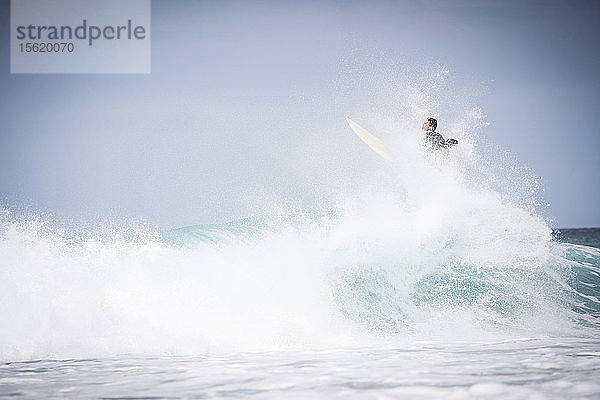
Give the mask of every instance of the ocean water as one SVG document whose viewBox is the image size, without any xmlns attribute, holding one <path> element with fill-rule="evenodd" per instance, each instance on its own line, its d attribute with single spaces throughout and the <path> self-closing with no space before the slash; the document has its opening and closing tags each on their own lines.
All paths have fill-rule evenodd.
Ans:
<svg viewBox="0 0 600 400">
<path fill-rule="evenodd" d="M 553 234 L 556 240 L 562 242 L 580 245 L 591 247 L 600 248 L 600 228 L 580 228 L 576 229 L 558 229 L 553 231 Z"/>
<path fill-rule="evenodd" d="M 92 359 L 44 360 L 5 364 L 1 370 L 2 396 L 34 398 L 200 398 L 358 398 L 362 399 L 411 398 L 456 399 L 472 398 L 541 399 L 545 398 L 570 399 L 597 398 L 600 389 L 598 381 L 598 341 L 586 339 L 522 339 L 488 342 L 416 342 L 404 345 L 351 348 L 319 351 L 241 353 L 216 355 L 143 357 L 138 356 Z"/>
<path fill-rule="evenodd" d="M 404 203 L 384 202 L 370 212 L 360 212 L 296 213 L 275 217 L 250 218 L 223 225 L 196 226 L 160 232 L 148 231 L 122 232 L 107 238 L 69 235 L 40 217 L 16 218 L 6 211 L 1 224 L 0 311 L 2 330 L 0 337 L 0 397 L 22 398 L 422 398 L 591 399 L 600 397 L 600 250 L 576 243 L 599 237 L 600 229 L 554 235 L 542 220 L 497 198 L 482 196 L 465 210 L 430 221 L 431 208 L 422 214 Z"/>
</svg>

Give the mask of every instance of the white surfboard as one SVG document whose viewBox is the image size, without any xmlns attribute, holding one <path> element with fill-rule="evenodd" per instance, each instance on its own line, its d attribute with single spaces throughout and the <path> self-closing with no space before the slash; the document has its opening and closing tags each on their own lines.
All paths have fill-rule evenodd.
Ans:
<svg viewBox="0 0 600 400">
<path fill-rule="evenodd" d="M 351 128 L 360 138 L 364 142 L 374 151 L 382 157 L 389 162 L 393 162 L 394 160 L 393 154 L 391 150 L 385 143 L 350 119 L 351 118 L 346 117 L 346 119 Z"/>
</svg>

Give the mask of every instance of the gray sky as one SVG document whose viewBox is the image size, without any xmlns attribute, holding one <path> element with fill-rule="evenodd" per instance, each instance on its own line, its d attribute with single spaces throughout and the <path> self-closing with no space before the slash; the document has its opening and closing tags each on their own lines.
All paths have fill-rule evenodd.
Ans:
<svg viewBox="0 0 600 400">
<path fill-rule="evenodd" d="M 378 165 L 349 134 L 344 115 L 368 115 L 372 109 L 392 120 L 403 111 L 399 99 L 410 85 L 427 87 L 427 74 L 439 65 L 450 71 L 450 83 L 434 94 L 441 127 L 474 107 L 480 107 L 489 123 L 480 134 L 508 150 L 544 180 L 545 198 L 551 205 L 545 213 L 560 227 L 600 226 L 599 198 L 600 140 L 594 118 L 600 106 L 598 68 L 600 64 L 599 31 L 600 3 L 592 1 L 439 1 L 314 1 L 298 2 L 264 1 L 152 1 L 152 73 L 148 75 L 11 75 L 9 55 L 9 1 L 1 2 L 0 117 L 0 192 L 5 206 L 27 207 L 83 222 L 99 218 L 142 218 L 163 228 L 229 220 L 280 207 L 316 208 L 353 178 L 347 176 Z"/>
</svg>

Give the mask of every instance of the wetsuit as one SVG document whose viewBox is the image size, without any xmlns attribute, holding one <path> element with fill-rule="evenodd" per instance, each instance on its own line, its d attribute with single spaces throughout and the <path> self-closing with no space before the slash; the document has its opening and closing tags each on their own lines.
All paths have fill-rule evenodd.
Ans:
<svg viewBox="0 0 600 400">
<path fill-rule="evenodd" d="M 459 143 L 454 139 L 449 139 L 445 140 L 442 135 L 436 132 L 432 131 L 426 131 L 425 142 L 427 146 L 434 150 L 446 149 L 450 146 Z"/>
</svg>

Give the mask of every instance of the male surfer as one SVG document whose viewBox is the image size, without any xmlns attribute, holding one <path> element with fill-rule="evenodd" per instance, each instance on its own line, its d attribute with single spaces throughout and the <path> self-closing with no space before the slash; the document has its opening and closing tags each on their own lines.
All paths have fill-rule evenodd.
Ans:
<svg viewBox="0 0 600 400">
<path fill-rule="evenodd" d="M 437 120 L 429 116 L 422 126 L 422 130 L 426 132 L 425 135 L 425 144 L 433 150 L 442 150 L 446 149 L 451 146 L 459 143 L 456 139 L 444 139 L 441 134 L 435 131 L 437 127 Z"/>
</svg>

